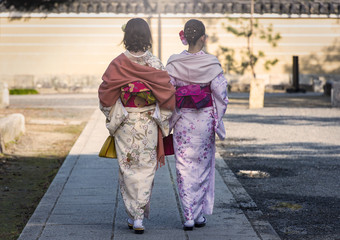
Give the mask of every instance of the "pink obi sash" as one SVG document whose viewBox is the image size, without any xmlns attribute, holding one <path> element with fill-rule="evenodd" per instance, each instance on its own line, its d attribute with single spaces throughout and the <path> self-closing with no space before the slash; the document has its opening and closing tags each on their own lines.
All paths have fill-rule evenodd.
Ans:
<svg viewBox="0 0 340 240">
<path fill-rule="evenodd" d="M 154 96 L 150 90 L 144 84 L 140 82 L 133 82 L 121 88 L 121 98 L 122 102 L 125 107 L 142 107 L 151 105 L 156 103 L 156 100 Z"/>
<path fill-rule="evenodd" d="M 201 88 L 201 86 L 197 84 L 192 84 L 194 85 L 189 85 L 181 87 L 178 87 L 175 94 L 176 96 L 176 106 L 179 108 L 194 108 L 198 109 L 212 106 L 212 99 L 211 94 L 210 85 Z"/>
</svg>

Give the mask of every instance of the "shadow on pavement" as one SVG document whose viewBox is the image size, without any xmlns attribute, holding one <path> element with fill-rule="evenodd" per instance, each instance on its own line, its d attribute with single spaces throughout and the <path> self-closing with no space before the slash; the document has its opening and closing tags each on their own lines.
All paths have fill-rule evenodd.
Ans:
<svg viewBox="0 0 340 240">
<path fill-rule="evenodd" d="M 235 114 L 231 113 L 224 116 L 227 121 L 243 123 L 250 123 L 271 124 L 276 125 L 280 124 L 297 126 L 298 125 L 305 125 L 312 124 L 316 126 L 333 126 L 340 125 L 340 117 L 326 117 L 328 116 L 323 117 L 305 116 L 299 115 L 301 116 L 287 115 L 277 115 L 243 114 Z"/>
<path fill-rule="evenodd" d="M 281 108 L 331 108 L 331 101 L 330 96 L 326 96 L 318 93 L 296 94 L 274 93 L 266 93 L 264 101 L 264 107 L 276 108 L 280 107 Z M 248 108 L 249 93 L 230 93 L 229 95 L 230 103 L 231 107 L 237 107 Z"/>
</svg>

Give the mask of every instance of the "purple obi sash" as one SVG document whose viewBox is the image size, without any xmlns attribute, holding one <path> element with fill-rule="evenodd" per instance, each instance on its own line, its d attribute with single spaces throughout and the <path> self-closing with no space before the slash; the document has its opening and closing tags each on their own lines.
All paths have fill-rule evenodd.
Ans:
<svg viewBox="0 0 340 240">
<path fill-rule="evenodd" d="M 212 99 L 211 94 L 210 85 L 201 88 L 201 86 L 197 84 L 193 84 L 195 85 L 190 85 L 179 87 L 177 89 L 175 94 L 176 96 L 176 106 L 179 108 L 194 108 L 198 109 L 212 106 Z"/>
</svg>

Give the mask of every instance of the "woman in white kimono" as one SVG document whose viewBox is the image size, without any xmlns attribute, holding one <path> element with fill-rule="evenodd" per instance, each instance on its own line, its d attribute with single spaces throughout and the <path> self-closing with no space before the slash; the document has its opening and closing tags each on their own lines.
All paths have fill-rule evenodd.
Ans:
<svg viewBox="0 0 340 240">
<path fill-rule="evenodd" d="M 169 120 L 175 105 L 174 88 L 170 83 L 170 78 L 159 59 L 152 55 L 148 50 L 151 46 L 151 33 L 148 25 L 143 19 L 135 18 L 128 21 L 124 30 L 124 43 L 126 51 L 114 59 L 109 65 L 102 78 L 103 81 L 98 90 L 100 102 L 100 107 L 107 119 L 107 127 L 110 133 L 115 139 L 115 144 L 119 166 L 119 180 L 121 192 L 128 216 L 128 226 L 139 234 L 144 232 L 143 219 L 149 215 L 149 205 L 156 168 L 164 163 L 164 153 L 162 137 L 169 135 Z"/>
<path fill-rule="evenodd" d="M 185 219 L 184 230 L 192 230 L 194 226 L 199 227 L 205 226 L 206 222 L 205 214 L 212 214 L 214 202 L 215 158 L 215 132 L 221 140 L 225 138 L 225 130 L 222 118 L 226 110 L 228 102 L 227 93 L 227 82 L 223 74 L 223 71 L 216 57 L 202 51 L 206 41 L 205 28 L 203 23 L 199 20 L 191 19 L 185 24 L 184 31 L 179 32 L 183 44 L 189 44 L 188 50 L 181 53 L 173 55 L 169 58 L 166 68 L 171 78 L 171 82 L 176 88 L 176 109 L 170 121 L 170 128 L 173 128 L 174 134 L 174 145 L 176 164 L 177 181 L 179 193 L 182 204 Z"/>
</svg>

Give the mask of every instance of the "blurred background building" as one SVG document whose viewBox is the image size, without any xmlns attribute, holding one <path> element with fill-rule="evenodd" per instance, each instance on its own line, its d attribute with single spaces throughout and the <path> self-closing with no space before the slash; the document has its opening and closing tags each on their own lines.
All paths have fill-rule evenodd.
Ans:
<svg viewBox="0 0 340 240">
<path fill-rule="evenodd" d="M 206 50 L 220 58 L 227 75 L 229 73 L 220 51 L 221 46 L 237 49 L 246 46 L 246 39 L 238 38 L 224 29 L 230 24 L 237 28 L 230 19 L 250 17 L 251 1 L 237 0 L 173 0 L 169 1 L 159 0 L 122 0 L 118 1 L 108 0 L 0 0 L 0 81 L 7 83 L 9 88 L 27 88 L 88 91 L 96 89 L 101 81 L 101 76 L 111 60 L 123 51 L 121 26 L 133 17 L 141 17 L 148 21 L 152 31 L 153 41 L 152 51 L 165 64 L 171 54 L 180 52 L 186 48 L 179 39 L 178 34 L 187 20 L 193 18 L 201 19 L 206 25 L 209 42 Z M 291 74 L 292 56 L 299 56 L 300 76 L 300 83 L 306 85 L 310 90 L 321 91 L 315 85 L 322 86 L 328 81 L 340 81 L 340 0 L 329 1 L 315 0 L 263 0 L 254 2 L 254 17 L 264 27 L 272 25 L 274 30 L 282 37 L 275 48 L 257 39 L 253 40 L 254 51 L 261 50 L 270 58 L 277 58 L 279 62 L 268 71 L 260 63 L 257 67 L 257 75 L 264 79 L 268 89 L 283 89 L 291 84 Z M 244 90 L 249 82 L 248 74 L 236 75 L 230 73 L 229 78 L 233 91 Z"/>
</svg>

